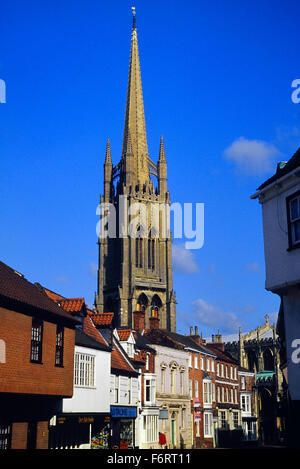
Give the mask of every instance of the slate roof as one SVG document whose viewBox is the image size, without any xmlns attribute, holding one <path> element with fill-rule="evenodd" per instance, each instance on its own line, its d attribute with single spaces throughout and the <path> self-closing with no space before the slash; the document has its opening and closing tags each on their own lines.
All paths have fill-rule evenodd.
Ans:
<svg viewBox="0 0 300 469">
<path fill-rule="evenodd" d="M 235 365 L 239 365 L 239 362 L 232 357 L 228 352 L 222 350 L 213 344 L 207 344 L 207 348 L 208 348 L 214 353 L 220 361 L 222 361 L 237 364 Z"/>
<path fill-rule="evenodd" d="M 147 331 L 145 335 L 146 340 L 150 343 L 178 349 L 192 349 L 200 353 L 208 355 L 213 357 L 216 354 L 212 350 L 207 348 L 206 345 L 199 345 L 189 336 L 182 335 L 177 333 L 159 329 L 153 329 Z"/>
<path fill-rule="evenodd" d="M 213 356 L 215 355 L 210 349 L 206 348 L 206 345 L 202 345 L 198 344 L 189 336 L 182 335 L 174 332 L 165 331 L 166 334 L 171 337 L 175 340 L 183 344 L 186 348 L 190 348 L 199 351 L 199 352 L 208 355 Z"/>
<path fill-rule="evenodd" d="M 269 185 L 278 179 L 287 174 L 298 167 L 300 167 L 300 148 L 299 148 L 289 161 L 280 165 L 279 163 L 276 173 L 257 188 L 260 190 Z"/>
<path fill-rule="evenodd" d="M 62 308 L 55 302 L 47 296 L 42 288 L 39 284 L 34 284 L 30 282 L 20 273 L 0 261 L 0 297 L 2 297 L 2 301 L 12 303 L 12 306 L 16 307 L 23 305 L 25 305 L 35 309 L 49 313 L 56 316 L 70 320 L 75 323 L 77 323 L 76 319 Z"/>
<path fill-rule="evenodd" d="M 184 345 L 179 343 L 174 339 L 166 334 L 167 331 L 159 329 L 150 329 L 145 332 L 145 337 L 148 342 L 148 343 L 172 348 L 180 350 L 184 350 Z"/>
<path fill-rule="evenodd" d="M 107 351 L 109 352 L 110 350 L 108 346 L 91 337 L 79 329 L 76 329 L 75 334 L 75 344 L 81 346 L 98 350 Z"/>
<path fill-rule="evenodd" d="M 151 344 L 150 344 L 145 336 L 136 331 L 133 332 L 136 343 L 136 348 L 141 350 L 145 350 L 154 353 L 156 353 L 156 350 L 152 348 L 151 349 Z"/>
</svg>

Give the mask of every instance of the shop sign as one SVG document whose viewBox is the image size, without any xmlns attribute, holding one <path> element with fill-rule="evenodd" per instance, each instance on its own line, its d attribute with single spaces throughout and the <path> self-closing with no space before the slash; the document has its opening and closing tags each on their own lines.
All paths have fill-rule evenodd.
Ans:
<svg viewBox="0 0 300 469">
<path fill-rule="evenodd" d="M 86 424 L 89 423 L 93 423 L 94 421 L 94 417 L 88 416 L 84 416 L 82 417 L 78 417 L 78 423 L 82 423 Z"/>
<path fill-rule="evenodd" d="M 129 407 L 115 406 L 111 406 L 110 410 L 111 416 L 111 417 L 118 418 L 126 417 L 131 418 L 136 418 L 137 414 L 136 407 Z"/>
</svg>

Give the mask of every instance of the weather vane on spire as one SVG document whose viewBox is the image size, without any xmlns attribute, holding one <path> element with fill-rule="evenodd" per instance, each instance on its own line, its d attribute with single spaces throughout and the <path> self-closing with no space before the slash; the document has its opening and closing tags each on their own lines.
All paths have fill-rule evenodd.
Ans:
<svg viewBox="0 0 300 469">
<path fill-rule="evenodd" d="M 134 5 L 133 7 L 131 7 L 133 15 L 133 29 L 137 28 L 136 27 L 136 16 L 135 18 L 136 12 Z"/>
</svg>

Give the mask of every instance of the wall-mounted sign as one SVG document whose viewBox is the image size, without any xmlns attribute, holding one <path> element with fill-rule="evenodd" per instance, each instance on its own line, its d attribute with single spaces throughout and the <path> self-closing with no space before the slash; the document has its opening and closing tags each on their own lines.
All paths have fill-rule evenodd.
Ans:
<svg viewBox="0 0 300 469">
<path fill-rule="evenodd" d="M 159 412 L 159 419 L 168 419 L 168 409 L 160 409 Z"/>
<path fill-rule="evenodd" d="M 137 414 L 137 412 L 136 407 L 131 407 L 115 406 L 111 406 L 110 409 L 111 417 L 114 418 L 121 418 L 123 417 L 136 418 Z"/>
</svg>

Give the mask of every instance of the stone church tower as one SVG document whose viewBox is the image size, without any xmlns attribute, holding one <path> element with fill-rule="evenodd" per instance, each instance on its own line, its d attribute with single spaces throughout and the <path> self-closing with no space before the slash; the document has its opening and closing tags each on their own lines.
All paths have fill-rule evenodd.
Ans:
<svg viewBox="0 0 300 469">
<path fill-rule="evenodd" d="M 145 311 L 145 328 L 149 327 L 151 317 L 159 319 L 159 328 L 176 331 L 176 299 L 173 287 L 172 252 L 172 238 L 168 235 L 169 221 L 165 232 L 165 219 L 162 213 L 150 225 L 151 213 L 156 211 L 158 206 L 170 206 L 170 199 L 167 187 L 167 166 L 163 138 L 161 137 L 157 164 L 149 157 L 148 152 L 142 86 L 135 15 L 134 10 L 125 119 L 122 153 L 119 163 L 113 166 L 109 140 L 107 144 L 104 168 L 104 192 L 100 200 L 101 204 L 110 204 L 116 213 L 116 237 L 99 237 L 98 291 L 95 300 L 95 305 L 98 312 L 114 312 L 118 326 L 133 327 L 133 311 Z M 127 225 L 136 223 L 134 236 L 119 229 L 124 222 L 124 215 Z M 140 203 L 143 207 L 136 219 L 130 212 L 133 203 Z"/>
</svg>

